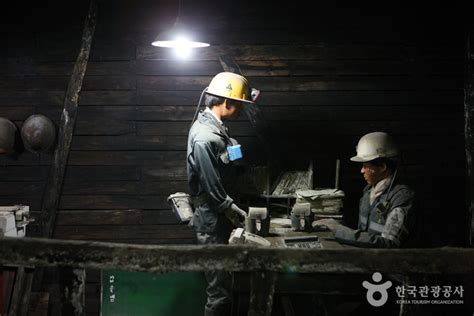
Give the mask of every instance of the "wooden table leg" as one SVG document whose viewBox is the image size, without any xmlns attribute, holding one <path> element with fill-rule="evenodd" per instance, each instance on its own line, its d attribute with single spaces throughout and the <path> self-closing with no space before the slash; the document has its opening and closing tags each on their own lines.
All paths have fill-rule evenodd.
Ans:
<svg viewBox="0 0 474 316">
<path fill-rule="evenodd" d="M 276 273 L 267 271 L 259 271 L 251 273 L 251 280 L 250 284 L 251 288 L 250 293 L 250 304 L 248 314 L 248 316 L 270 316 L 272 311 L 273 299 L 275 289 Z"/>
<path fill-rule="evenodd" d="M 60 271 L 60 280 L 61 302 L 62 315 L 73 315 L 78 316 L 85 315 L 85 291 L 86 273 L 84 269 L 61 268 Z"/>
<path fill-rule="evenodd" d="M 11 300 L 9 315 L 14 316 L 18 316 L 27 315 L 28 311 L 29 298 L 30 296 L 33 279 L 33 272 L 34 270 L 30 268 L 18 267 L 17 269 L 14 287 Z"/>
</svg>

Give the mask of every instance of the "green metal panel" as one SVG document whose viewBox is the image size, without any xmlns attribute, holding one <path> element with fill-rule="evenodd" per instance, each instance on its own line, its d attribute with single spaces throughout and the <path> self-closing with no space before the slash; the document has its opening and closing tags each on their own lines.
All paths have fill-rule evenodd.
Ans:
<svg viewBox="0 0 474 316">
<path fill-rule="evenodd" d="M 134 316 L 138 315 L 143 316 L 151 315 L 156 316 L 203 315 L 206 298 L 205 289 L 206 285 L 203 273 L 191 272 L 178 272 L 159 274 L 154 274 L 138 272 L 129 272 L 114 270 L 109 271 L 102 271 L 101 282 L 102 286 L 101 309 L 101 315 L 106 316 Z"/>
</svg>

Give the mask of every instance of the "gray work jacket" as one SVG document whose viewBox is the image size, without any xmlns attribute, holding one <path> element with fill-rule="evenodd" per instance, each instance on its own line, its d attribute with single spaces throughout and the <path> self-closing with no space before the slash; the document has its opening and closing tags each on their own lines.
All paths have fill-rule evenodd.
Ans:
<svg viewBox="0 0 474 316">
<path fill-rule="evenodd" d="M 211 113 L 201 112 L 191 128 L 188 136 L 187 153 L 187 180 L 197 203 L 195 203 L 195 211 L 190 225 L 194 226 L 195 231 L 207 233 L 214 232 L 219 229 L 219 226 L 228 225 L 228 221 L 223 212 L 230 207 L 234 200 L 228 194 L 229 191 L 235 178 L 232 166 L 232 162 L 229 162 L 227 156 L 227 146 L 231 145 L 231 139 L 224 125 L 215 118 Z"/>
<path fill-rule="evenodd" d="M 364 194 L 360 200 L 359 209 L 359 218 L 358 229 L 354 230 L 344 226 L 338 227 L 335 233 L 335 237 L 339 242 L 353 245 L 361 247 L 386 248 L 393 248 L 402 246 L 407 239 L 414 224 L 414 194 L 412 190 L 406 186 L 401 184 L 394 184 L 387 197 L 388 188 L 370 205 L 370 185 L 364 189 Z"/>
</svg>

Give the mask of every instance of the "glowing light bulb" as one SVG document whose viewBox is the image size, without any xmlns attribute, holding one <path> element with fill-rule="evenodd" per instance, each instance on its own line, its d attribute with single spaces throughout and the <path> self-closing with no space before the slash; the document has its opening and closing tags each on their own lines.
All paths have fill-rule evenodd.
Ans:
<svg viewBox="0 0 474 316">
<path fill-rule="evenodd" d="M 190 57 L 192 49 L 192 42 L 185 38 L 180 37 L 182 38 L 177 38 L 175 41 L 174 50 L 176 55 L 181 58 L 185 59 Z"/>
</svg>

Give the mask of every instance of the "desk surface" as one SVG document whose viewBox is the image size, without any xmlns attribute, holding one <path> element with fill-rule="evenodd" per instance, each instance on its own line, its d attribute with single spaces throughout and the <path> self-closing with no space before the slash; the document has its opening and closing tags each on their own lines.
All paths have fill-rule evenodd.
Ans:
<svg viewBox="0 0 474 316">
<path fill-rule="evenodd" d="M 326 249 L 343 249 L 356 248 L 348 245 L 341 244 L 334 239 L 334 234 L 328 231 L 324 232 L 310 232 L 294 231 L 289 227 L 283 227 L 272 222 L 271 221 L 270 228 L 270 235 L 264 238 L 271 242 L 272 246 L 277 247 L 284 246 L 284 238 L 289 237 L 295 237 L 302 236 L 300 237 L 309 236 L 318 236 L 323 248 Z"/>
<path fill-rule="evenodd" d="M 365 290 L 360 284 L 369 277 L 365 275 L 337 275 L 325 273 L 320 273 L 316 274 L 312 273 L 299 274 L 291 273 L 277 273 L 275 292 L 283 294 L 308 293 L 331 294 L 360 295 Z M 283 221 L 280 219 L 277 221 L 271 221 L 270 228 L 270 235 L 263 238 L 271 242 L 271 247 L 284 247 L 284 239 L 288 237 L 299 237 L 318 236 L 321 242 L 323 249 L 347 249 L 355 247 L 338 243 L 334 238 L 334 234 L 328 231 L 320 232 L 311 232 L 293 231 L 289 222 L 282 226 Z M 250 291 L 250 274 L 247 272 L 236 273 L 234 289 L 241 291 Z"/>
</svg>

